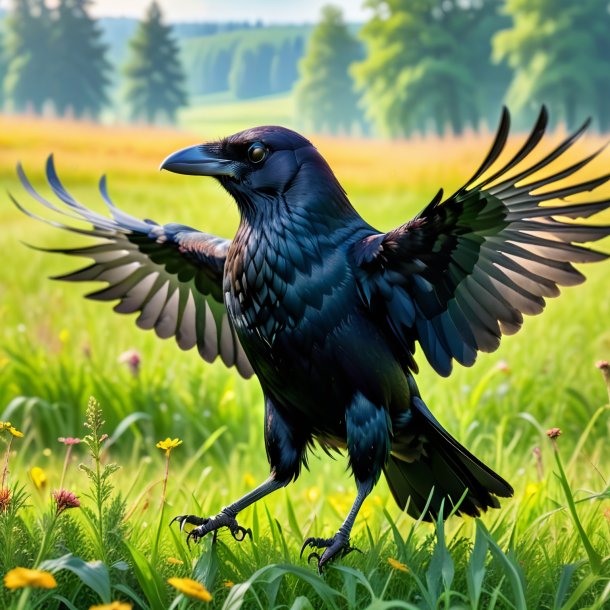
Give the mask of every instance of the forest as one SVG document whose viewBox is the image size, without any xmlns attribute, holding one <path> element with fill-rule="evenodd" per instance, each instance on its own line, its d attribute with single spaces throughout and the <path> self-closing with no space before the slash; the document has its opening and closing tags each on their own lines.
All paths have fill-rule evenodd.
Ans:
<svg viewBox="0 0 610 610">
<path fill-rule="evenodd" d="M 370 18 L 366 23 L 345 23 L 340 10 L 330 5 L 323 9 L 318 25 L 265 26 L 262 22 L 168 24 L 154 1 L 141 21 L 113 19 L 95 20 L 89 15 L 87 0 L 61 0 L 51 8 L 44 0 L 14 0 L 0 27 L 0 101 L 5 111 L 110 120 L 176 122 L 181 108 L 197 106 L 206 96 L 222 94 L 220 99 L 248 99 L 288 93 L 295 101 L 296 120 L 306 128 L 317 132 L 369 134 L 391 138 L 407 137 L 416 133 L 459 134 L 466 130 L 476 131 L 493 123 L 502 104 L 509 106 L 525 125 L 543 103 L 549 107 L 554 121 L 571 127 L 591 115 L 600 133 L 609 130 L 610 114 L 606 101 L 610 92 L 610 16 L 606 1 L 595 0 L 579 3 L 545 0 L 534 3 L 518 0 L 420 0 L 416 2 L 369 0 Z"/>
</svg>

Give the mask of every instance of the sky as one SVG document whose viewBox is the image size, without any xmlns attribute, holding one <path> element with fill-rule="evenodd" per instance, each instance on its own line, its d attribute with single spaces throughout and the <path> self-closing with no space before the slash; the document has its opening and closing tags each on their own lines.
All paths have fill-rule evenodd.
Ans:
<svg viewBox="0 0 610 610">
<path fill-rule="evenodd" d="M 254 21 L 260 19 L 266 23 L 290 23 L 317 22 L 321 7 L 330 3 L 342 7 L 346 21 L 364 21 L 368 12 L 361 8 L 364 0 L 162 0 L 158 0 L 168 21 Z M 95 16 L 118 16 L 141 17 L 152 0 L 94 0 L 90 12 Z M 7 8 L 10 4 L 10 0 L 0 0 L 0 7 Z"/>
</svg>

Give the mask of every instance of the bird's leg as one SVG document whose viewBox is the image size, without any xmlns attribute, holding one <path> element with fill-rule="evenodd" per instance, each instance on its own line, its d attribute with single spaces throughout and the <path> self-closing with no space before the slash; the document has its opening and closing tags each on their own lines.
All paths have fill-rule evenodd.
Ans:
<svg viewBox="0 0 610 610">
<path fill-rule="evenodd" d="M 238 513 L 263 497 L 284 486 L 286 482 L 278 481 L 272 472 L 270 477 L 260 485 L 235 502 L 222 509 L 220 513 L 214 517 L 204 518 L 191 515 L 183 515 L 175 517 L 170 523 L 177 521 L 182 531 L 186 524 L 197 526 L 187 534 L 187 545 L 192 539 L 196 542 L 209 533 L 223 527 L 227 527 L 236 540 L 242 541 L 247 535 L 251 535 L 251 531 L 240 526 L 236 519 Z"/>
<path fill-rule="evenodd" d="M 335 535 L 331 538 L 326 539 L 322 538 L 311 537 L 305 540 L 301 549 L 301 557 L 306 547 L 324 549 L 321 555 L 314 551 L 308 557 L 308 562 L 313 558 L 317 559 L 318 563 L 318 570 L 321 574 L 324 566 L 327 562 L 336 557 L 342 557 L 355 550 L 360 551 L 350 545 L 350 535 L 358 513 L 364 501 L 374 486 L 370 482 L 368 485 L 358 484 L 358 491 L 357 496 L 347 517 Z"/>
<path fill-rule="evenodd" d="M 301 555 L 306 547 L 325 549 L 321 555 L 315 552 L 311 553 L 308 560 L 313 557 L 318 560 L 318 569 L 320 573 L 326 563 L 337 556 L 343 556 L 354 549 L 350 545 L 350 535 L 357 515 L 364 501 L 371 491 L 379 478 L 383 466 L 388 459 L 390 446 L 389 420 L 385 408 L 375 405 L 362 394 L 358 392 L 354 396 L 350 405 L 346 410 L 346 433 L 350 465 L 356 481 L 358 493 L 355 501 L 346 519 L 334 537 L 329 539 L 319 538 L 308 538 L 301 549 Z"/>
</svg>

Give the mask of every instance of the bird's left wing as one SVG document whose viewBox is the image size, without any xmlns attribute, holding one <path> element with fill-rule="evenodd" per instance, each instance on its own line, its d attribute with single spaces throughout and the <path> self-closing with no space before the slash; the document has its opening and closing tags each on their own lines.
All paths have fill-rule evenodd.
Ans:
<svg viewBox="0 0 610 610">
<path fill-rule="evenodd" d="M 113 309 L 120 313 L 140 313 L 135 322 L 141 329 L 153 329 L 160 338 L 174 337 L 181 349 L 188 350 L 196 346 L 202 358 L 210 363 L 219 355 L 227 366 L 235 366 L 244 378 L 251 377 L 253 371 L 230 322 L 223 301 L 222 279 L 225 260 L 230 241 L 178 224 L 160 225 L 150 220 L 142 221 L 118 209 L 108 197 L 105 178 L 100 181 L 100 191 L 112 217 L 103 216 L 82 205 L 67 192 L 59 180 L 50 156 L 46 169 L 48 183 L 63 205 L 58 206 L 44 199 L 32 186 L 19 165 L 17 171 L 24 189 L 39 203 L 77 224 L 66 224 L 40 217 L 24 207 L 12 197 L 15 206 L 28 215 L 60 228 L 101 240 L 83 247 L 48 249 L 42 250 L 93 259 L 93 263 L 79 270 L 54 278 L 68 281 L 89 282 L 106 282 L 108 286 L 88 294 L 87 298 L 102 301 L 119 301 Z M 77 226 L 83 222 L 92 228 Z"/>
<path fill-rule="evenodd" d="M 430 364 L 442 375 L 450 375 L 453 359 L 466 366 L 472 365 L 479 350 L 490 352 L 497 348 L 502 334 L 512 334 L 520 328 L 524 314 L 539 314 L 543 309 L 546 298 L 559 295 L 558 287 L 579 284 L 586 278 L 570 264 L 603 260 L 608 256 L 577 244 L 596 241 L 610 235 L 610 227 L 566 220 L 589 217 L 610 207 L 610 200 L 582 203 L 541 204 L 593 189 L 610 179 L 610 175 L 557 188 L 555 183 L 572 175 L 593 159 L 598 152 L 541 179 L 531 179 L 532 174 L 546 168 L 564 153 L 585 130 L 586 124 L 540 160 L 511 175 L 509 171 L 522 162 L 540 141 L 547 125 L 547 112 L 543 108 L 531 135 L 513 158 L 486 179 L 480 180 L 494 164 L 506 143 L 509 127 L 509 113 L 504 110 L 496 139 L 486 159 L 470 181 L 443 202 L 442 192 L 413 220 L 387 233 L 373 234 L 356 243 L 352 251 L 361 297 L 378 319 L 382 319 L 409 353 L 413 354 L 415 341 L 419 342 Z"/>
</svg>

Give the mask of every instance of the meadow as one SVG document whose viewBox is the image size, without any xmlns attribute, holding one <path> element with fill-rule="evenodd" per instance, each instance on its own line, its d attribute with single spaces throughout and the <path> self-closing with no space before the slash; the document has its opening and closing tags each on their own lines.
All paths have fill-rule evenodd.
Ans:
<svg viewBox="0 0 610 610">
<path fill-rule="evenodd" d="M 265 478 L 268 472 L 262 436 L 262 396 L 256 380 L 245 381 L 219 363 L 209 365 L 172 343 L 137 329 L 129 317 L 116 315 L 108 305 L 85 300 L 83 295 L 99 287 L 56 283 L 46 278 L 73 269 L 81 262 L 27 248 L 24 243 L 50 248 L 84 241 L 24 216 L 8 201 L 7 189 L 22 203 L 31 204 L 16 179 L 15 164 L 20 159 L 35 186 L 50 194 L 42 179 L 46 156 L 54 151 L 58 172 L 68 190 L 87 205 L 104 210 L 96 186 L 101 173 L 107 173 L 111 198 L 128 213 L 160 222 L 176 221 L 230 238 L 239 220 L 233 203 L 214 181 L 158 172 L 159 163 L 170 151 L 243 126 L 222 112 L 201 108 L 187 117 L 184 130 L 110 126 L 0 116 L 0 252 L 0 422 L 11 422 L 0 433 L 0 468 L 9 465 L 1 483 L 10 493 L 0 497 L 0 577 L 21 566 L 52 574 L 27 582 L 25 574 L 0 586 L 1 608 L 87 608 L 120 600 L 137 608 L 268 608 L 546 609 L 607 608 L 610 602 L 609 386 L 596 362 L 610 359 L 610 261 L 583 268 L 588 280 L 549 302 L 543 315 L 527 319 L 521 333 L 504 339 L 498 352 L 481 355 L 472 369 L 457 368 L 449 379 L 440 379 L 420 357 L 418 383 L 425 401 L 448 430 L 515 487 L 515 496 L 479 520 L 453 518 L 434 524 L 415 522 L 397 509 L 383 480 L 366 502 L 354 529 L 353 544 L 362 550 L 330 565 L 322 577 L 298 555 L 304 537 L 333 535 L 356 495 L 343 458 L 331 461 L 321 451 L 296 483 L 243 512 L 239 522 L 253 531 L 241 544 L 224 532 L 188 549 L 180 532 L 167 525 L 178 514 L 212 514 Z M 392 142 L 314 137 L 361 214 L 384 231 L 406 221 L 428 202 L 439 188 L 455 189 L 474 171 L 490 143 L 491 134 L 469 134 L 460 139 L 431 138 Z M 594 151 L 607 139 L 589 134 L 567 161 Z M 583 179 L 608 171 L 610 151 L 582 171 Z M 557 426 L 563 434 L 551 440 L 545 432 Z M 262 105 L 245 116 L 264 119 Z M 563 135 L 555 133 L 542 147 L 546 150 Z M 157 444 L 167 438 L 183 441 L 175 446 Z M 610 196 L 610 188 L 602 187 L 596 197 Z M 509 143 L 512 150 L 523 140 L 517 135 Z M 75 445 L 57 438 L 86 440 Z M 610 239 L 599 246 L 610 253 Z"/>
</svg>

